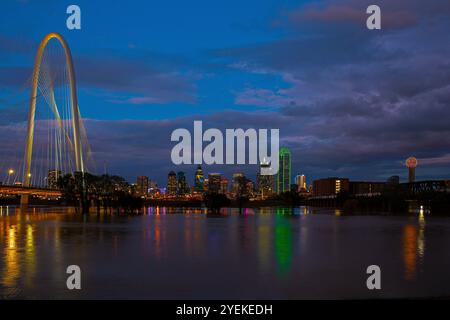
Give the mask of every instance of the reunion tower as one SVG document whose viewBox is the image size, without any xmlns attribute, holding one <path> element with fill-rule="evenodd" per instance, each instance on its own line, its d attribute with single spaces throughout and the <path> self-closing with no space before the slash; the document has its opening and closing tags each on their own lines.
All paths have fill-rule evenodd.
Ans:
<svg viewBox="0 0 450 320">
<path fill-rule="evenodd" d="M 416 158 L 414 157 L 409 157 L 406 161 L 406 165 L 408 169 L 408 182 L 411 183 L 415 182 L 415 169 L 417 166 L 418 162 Z"/>
</svg>

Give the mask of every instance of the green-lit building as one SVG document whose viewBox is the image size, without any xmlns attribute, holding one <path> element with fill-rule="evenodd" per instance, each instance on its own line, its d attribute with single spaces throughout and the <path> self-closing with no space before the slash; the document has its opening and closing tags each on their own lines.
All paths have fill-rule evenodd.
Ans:
<svg viewBox="0 0 450 320">
<path fill-rule="evenodd" d="M 204 190 L 204 177 L 202 169 L 200 165 L 198 165 L 198 166 L 195 173 L 194 188 L 195 191 L 199 192 L 203 192 Z"/>
<path fill-rule="evenodd" d="M 277 175 L 276 184 L 276 189 L 278 194 L 290 191 L 291 181 L 291 153 L 289 149 L 285 147 L 281 147 L 279 151 L 279 170 Z"/>
</svg>

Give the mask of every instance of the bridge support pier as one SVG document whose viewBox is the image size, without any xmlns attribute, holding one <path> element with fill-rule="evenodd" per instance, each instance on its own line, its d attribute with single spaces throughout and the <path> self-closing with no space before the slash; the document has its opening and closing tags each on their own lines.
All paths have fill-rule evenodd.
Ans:
<svg viewBox="0 0 450 320">
<path fill-rule="evenodd" d="M 29 195 L 27 194 L 22 194 L 21 196 L 20 205 L 24 207 L 27 207 L 29 203 Z"/>
</svg>

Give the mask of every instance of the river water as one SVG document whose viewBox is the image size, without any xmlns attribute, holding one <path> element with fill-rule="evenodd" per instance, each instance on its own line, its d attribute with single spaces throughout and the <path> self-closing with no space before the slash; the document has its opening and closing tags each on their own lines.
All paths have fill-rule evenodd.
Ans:
<svg viewBox="0 0 450 320">
<path fill-rule="evenodd" d="M 53 299 L 104 299 L 108 298 L 167 299 L 346 299 L 424 297 L 450 297 L 450 219 L 421 213 L 404 216 L 345 216 L 338 210 L 301 207 L 293 209 L 279 208 L 245 209 L 223 209 L 220 215 L 209 215 L 202 209 L 160 208 L 144 208 L 141 215 L 125 216 L 92 214 L 88 217 L 83 217 L 66 208 L 31 208 L 25 213 L 14 207 L 0 207 L 0 298 Z M 366 284 L 368 265 L 378 265 L 381 270 L 381 290 L 368 290 Z M 81 290 L 68 290 L 66 284 L 68 265 L 78 265 L 81 271 Z"/>
</svg>

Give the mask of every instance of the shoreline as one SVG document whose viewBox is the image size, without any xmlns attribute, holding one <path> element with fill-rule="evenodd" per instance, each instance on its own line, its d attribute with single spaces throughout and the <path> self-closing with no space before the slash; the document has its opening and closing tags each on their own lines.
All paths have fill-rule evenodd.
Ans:
<svg viewBox="0 0 450 320">
<path fill-rule="evenodd" d="M 223 210 L 231 209 L 240 211 L 250 209 L 252 210 L 279 209 L 283 210 L 278 214 L 287 215 L 303 215 L 302 213 L 298 214 L 294 213 L 294 209 L 307 209 L 304 215 L 315 214 L 323 214 L 349 217 L 352 216 L 378 216 L 391 217 L 412 216 L 410 217 L 419 216 L 450 217 L 450 214 L 434 213 L 418 209 L 409 211 L 395 212 L 382 211 L 375 208 L 362 210 L 346 210 L 342 207 L 330 206 L 312 206 L 307 204 L 291 205 L 286 204 L 270 205 L 256 205 L 250 206 L 246 204 L 241 207 L 233 205 L 225 206 L 218 208 L 209 208 L 204 205 L 196 205 L 192 206 L 187 204 L 182 205 L 152 204 L 147 203 L 140 208 L 131 211 L 127 211 L 120 207 L 107 209 L 101 208 L 98 212 L 96 207 L 90 207 L 89 215 L 101 214 L 112 215 L 138 215 L 143 214 L 143 210 L 150 208 L 185 209 L 204 210 L 204 214 L 213 215 L 223 215 Z M 24 210 L 53 208 L 56 209 L 73 209 L 77 214 L 81 214 L 76 207 L 69 205 L 51 203 L 41 204 L 31 204 Z M 17 209 L 22 207 L 18 202 L 14 204 L 0 204 L 0 207 L 8 207 Z M 177 214 L 181 212 L 168 212 L 168 214 Z"/>
</svg>

